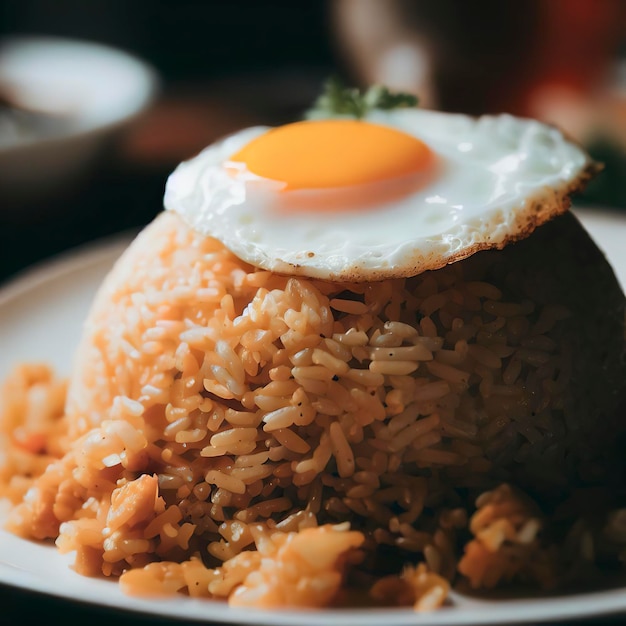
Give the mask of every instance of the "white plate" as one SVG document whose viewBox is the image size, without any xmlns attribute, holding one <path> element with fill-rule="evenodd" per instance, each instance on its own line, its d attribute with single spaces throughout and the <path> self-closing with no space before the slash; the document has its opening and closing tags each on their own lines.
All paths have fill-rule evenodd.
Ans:
<svg viewBox="0 0 626 626">
<path fill-rule="evenodd" d="M 114 581 L 81 577 L 70 568 L 70 558 L 58 554 L 54 547 L 24 540 L 0 530 L 0 583 L 91 604 L 157 616 L 213 623 L 227 623 L 282 626 L 297 624 L 304 626 L 359 626 L 442 625 L 495 624 L 563 620 L 626 612 L 626 588 L 559 597 L 505 600 L 487 600 L 452 594 L 452 606 L 430 614 L 417 614 L 407 609 L 382 609 L 307 611 L 250 611 L 230 608 L 220 602 L 190 599 L 185 597 L 146 599 L 125 596 Z M 103 277 L 129 241 L 127 236 L 75 251 L 49 263 L 29 271 L 0 290 L 0 378 L 5 376 L 15 362 L 36 360 L 50 362 L 62 373 L 69 373 L 72 352 L 79 338 L 82 323 L 94 293 Z M 626 214 L 579 210 L 579 216 L 611 261 L 622 284 L 626 286 Z"/>
</svg>

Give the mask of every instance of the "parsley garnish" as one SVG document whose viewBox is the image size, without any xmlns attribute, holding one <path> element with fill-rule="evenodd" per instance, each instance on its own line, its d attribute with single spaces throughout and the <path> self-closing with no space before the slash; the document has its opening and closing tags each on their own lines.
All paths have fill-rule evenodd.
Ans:
<svg viewBox="0 0 626 626">
<path fill-rule="evenodd" d="M 374 85 L 363 91 L 357 88 L 347 87 L 340 79 L 333 77 L 326 82 L 322 93 L 317 99 L 312 107 L 306 114 L 306 118 L 320 118 L 341 115 L 349 116 L 361 119 L 374 109 L 388 110 L 392 109 L 414 107 L 419 103 L 416 96 L 406 93 L 394 93 L 384 86 Z"/>
</svg>

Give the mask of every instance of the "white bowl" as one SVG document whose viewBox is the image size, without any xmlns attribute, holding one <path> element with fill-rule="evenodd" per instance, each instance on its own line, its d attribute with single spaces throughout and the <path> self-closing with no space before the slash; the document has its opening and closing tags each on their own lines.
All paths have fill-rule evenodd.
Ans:
<svg viewBox="0 0 626 626">
<path fill-rule="evenodd" d="M 141 60 L 125 52 L 95 43 L 51 37 L 16 36 L 0 39 L 0 91 L 8 91 L 19 104 L 52 114 L 62 114 L 63 120 L 51 133 L 35 132 L 6 133 L 0 139 L 0 189 L 3 195 L 17 198 L 39 196 L 67 185 L 80 174 L 88 171 L 99 151 L 109 137 L 142 112 L 154 99 L 158 91 L 159 81 L 155 70 Z"/>
</svg>

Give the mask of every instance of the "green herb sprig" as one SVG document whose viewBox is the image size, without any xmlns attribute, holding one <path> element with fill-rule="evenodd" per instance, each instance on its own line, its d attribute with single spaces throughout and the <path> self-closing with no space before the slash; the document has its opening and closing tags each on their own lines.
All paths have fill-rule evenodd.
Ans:
<svg viewBox="0 0 626 626">
<path fill-rule="evenodd" d="M 418 106 L 418 98 L 412 94 L 399 92 L 395 93 L 380 85 L 374 85 L 363 91 L 357 88 L 347 87 L 338 77 L 332 77 L 326 81 L 321 95 L 317 98 L 312 107 L 306 114 L 306 119 L 315 119 L 338 116 L 347 116 L 361 119 L 374 109 L 388 110 L 402 108 L 409 108 Z"/>
</svg>

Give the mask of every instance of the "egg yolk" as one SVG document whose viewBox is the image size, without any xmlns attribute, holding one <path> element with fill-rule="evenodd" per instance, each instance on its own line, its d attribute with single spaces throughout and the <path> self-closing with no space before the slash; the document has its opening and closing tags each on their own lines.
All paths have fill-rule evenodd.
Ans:
<svg viewBox="0 0 626 626">
<path fill-rule="evenodd" d="M 358 120 L 340 120 L 334 119 L 297 122 L 275 128 L 256 138 L 231 157 L 230 161 L 243 162 L 249 171 L 258 176 L 285 183 L 285 190 L 324 189 L 352 187 L 420 174 L 427 170 L 432 160 L 432 153 L 424 143 L 408 134 L 386 126 Z"/>
</svg>

